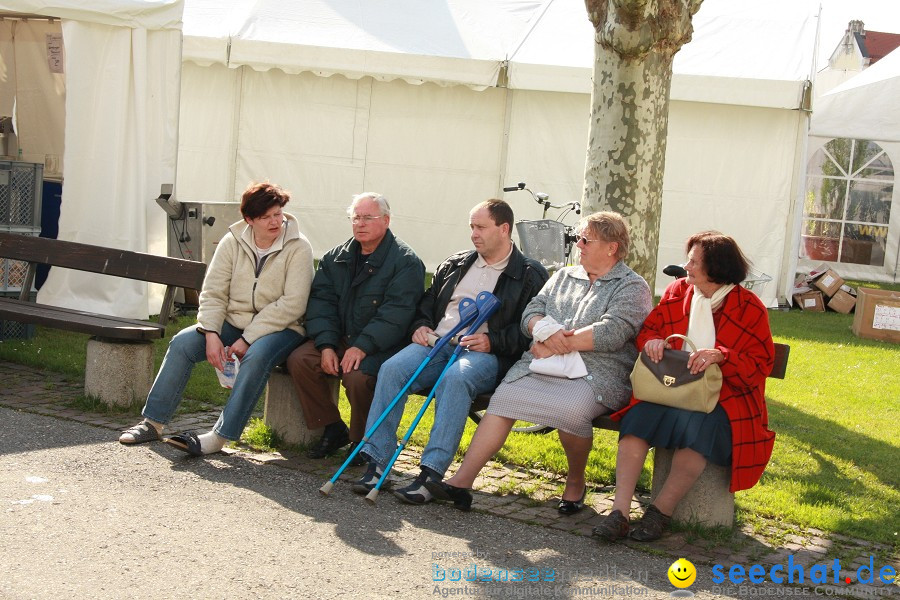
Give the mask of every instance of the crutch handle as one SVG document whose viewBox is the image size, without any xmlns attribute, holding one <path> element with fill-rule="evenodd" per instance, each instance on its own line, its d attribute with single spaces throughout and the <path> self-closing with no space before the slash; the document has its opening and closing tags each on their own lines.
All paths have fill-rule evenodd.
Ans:
<svg viewBox="0 0 900 600">
<path fill-rule="evenodd" d="M 319 490 L 320 493 L 325 496 L 328 496 L 332 489 L 334 484 L 330 481 L 327 481 Z"/>
<path fill-rule="evenodd" d="M 379 490 L 374 488 L 365 496 L 365 500 L 370 504 L 374 505 L 379 494 Z"/>
</svg>

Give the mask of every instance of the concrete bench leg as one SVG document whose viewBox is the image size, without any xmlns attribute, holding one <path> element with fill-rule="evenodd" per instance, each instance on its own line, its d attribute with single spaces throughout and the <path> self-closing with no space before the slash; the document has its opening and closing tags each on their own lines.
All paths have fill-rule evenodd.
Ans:
<svg viewBox="0 0 900 600">
<path fill-rule="evenodd" d="M 710 463 L 693 486 L 678 505 L 673 515 L 673 521 L 696 523 L 708 526 L 722 526 L 731 527 L 734 522 L 734 494 L 729 491 L 731 469 Z M 651 501 L 657 497 L 670 471 L 674 450 L 657 448 L 654 452 L 654 467 L 651 491 Z"/>
<path fill-rule="evenodd" d="M 280 435 L 286 444 L 299 445 L 306 445 L 319 439 L 323 433 L 324 428 L 308 429 L 302 407 L 294 389 L 293 382 L 289 374 L 280 370 L 276 370 L 271 373 L 268 383 L 265 400 L 264 417 L 265 424 Z M 335 386 L 340 386 L 338 378 L 332 378 Z"/>
<path fill-rule="evenodd" d="M 88 339 L 85 374 L 85 395 L 96 397 L 108 405 L 117 405 L 126 406 L 132 403 L 143 404 L 147 397 L 153 380 L 153 342 L 130 342 L 124 343 L 104 341 L 94 338 Z"/>
</svg>

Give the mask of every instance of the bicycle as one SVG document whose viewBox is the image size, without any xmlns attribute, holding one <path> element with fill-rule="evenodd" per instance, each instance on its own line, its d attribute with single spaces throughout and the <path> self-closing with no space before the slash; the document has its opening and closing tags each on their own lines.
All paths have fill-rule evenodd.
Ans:
<svg viewBox="0 0 900 600">
<path fill-rule="evenodd" d="M 580 202 L 574 201 L 557 205 L 551 203 L 548 194 L 534 191 L 527 187 L 526 182 L 520 182 L 514 186 L 503 187 L 503 192 L 527 191 L 537 203 L 543 207 L 542 218 L 538 220 L 521 220 L 516 223 L 516 228 L 523 253 L 539 262 L 546 268 L 552 271 L 571 264 L 572 253 L 576 241 L 575 226 L 563 223 L 563 219 L 574 211 L 575 216 L 581 214 Z M 548 219 L 547 214 L 549 209 L 562 210 L 554 219 Z"/>
</svg>

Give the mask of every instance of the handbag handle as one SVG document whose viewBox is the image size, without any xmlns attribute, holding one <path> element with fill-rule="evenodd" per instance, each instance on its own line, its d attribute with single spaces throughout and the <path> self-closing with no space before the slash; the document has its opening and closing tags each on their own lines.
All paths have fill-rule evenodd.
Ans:
<svg viewBox="0 0 900 600">
<path fill-rule="evenodd" d="M 691 339 L 684 335 L 678 334 L 671 334 L 664 339 L 666 344 L 672 338 L 679 338 L 689 345 L 693 352 L 697 352 L 697 348 Z"/>
</svg>

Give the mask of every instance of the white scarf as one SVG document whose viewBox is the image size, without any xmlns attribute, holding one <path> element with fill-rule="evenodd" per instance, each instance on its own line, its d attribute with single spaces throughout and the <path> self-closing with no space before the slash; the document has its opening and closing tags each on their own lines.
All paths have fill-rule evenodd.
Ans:
<svg viewBox="0 0 900 600">
<path fill-rule="evenodd" d="M 696 345 L 697 349 L 706 348 L 713 348 L 715 344 L 715 328 L 712 313 L 720 307 L 728 294 L 736 285 L 728 284 L 721 287 L 709 298 L 705 297 L 697 286 L 694 286 L 694 292 L 691 303 L 687 336 Z M 682 348 L 687 351 L 691 348 Z"/>
</svg>

